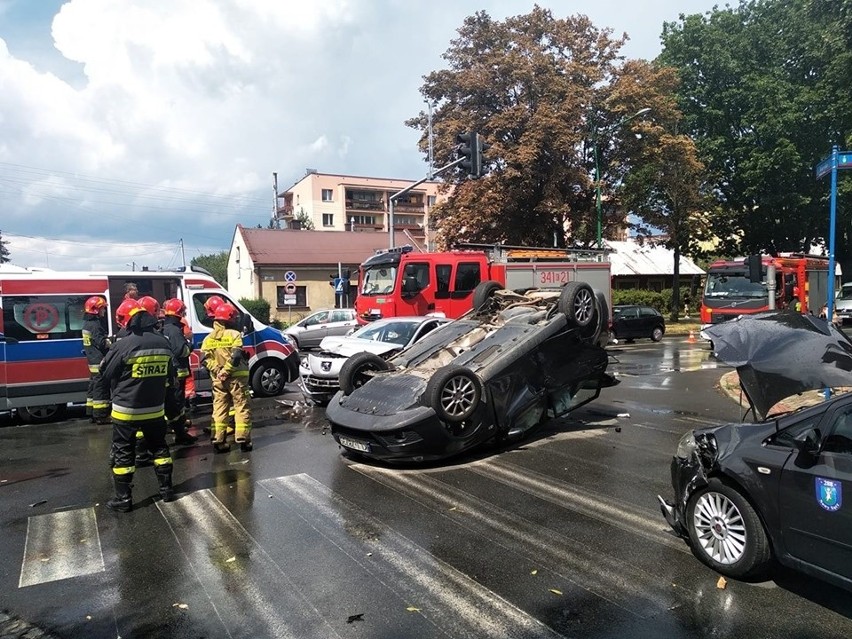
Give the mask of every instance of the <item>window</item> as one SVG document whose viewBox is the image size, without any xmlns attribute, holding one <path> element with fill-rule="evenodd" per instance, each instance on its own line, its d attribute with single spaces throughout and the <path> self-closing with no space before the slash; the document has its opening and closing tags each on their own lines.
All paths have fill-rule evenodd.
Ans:
<svg viewBox="0 0 852 639">
<path fill-rule="evenodd" d="M 405 266 L 403 278 L 403 290 L 406 290 L 406 281 L 413 279 L 417 284 L 417 288 L 421 290 L 425 289 L 429 283 L 429 267 L 427 263 L 410 263 Z"/>
<path fill-rule="evenodd" d="M 852 454 L 852 407 L 847 407 L 836 414 L 823 447 L 823 452 L 830 452 L 846 454 Z"/>
<path fill-rule="evenodd" d="M 276 304 L 278 309 L 283 309 L 296 307 L 303 308 L 307 308 L 306 293 L 306 286 L 298 286 L 297 284 L 295 295 L 295 304 L 286 304 L 287 300 L 285 286 L 276 286 Z"/>
<path fill-rule="evenodd" d="M 480 266 L 478 262 L 473 263 L 459 263 L 456 270 L 455 289 L 456 292 L 471 291 L 481 282 Z"/>
<path fill-rule="evenodd" d="M 49 296 L 5 296 L 3 302 L 3 321 L 5 337 L 21 341 L 34 341 L 81 338 L 82 333 L 83 305 L 88 296 L 74 296 L 53 295 Z"/>
<path fill-rule="evenodd" d="M 394 215 L 394 220 L 395 224 L 401 226 L 405 225 L 414 226 L 419 224 L 422 222 L 422 218 L 420 216 L 408 215 Z"/>
<path fill-rule="evenodd" d="M 436 196 L 434 195 L 428 195 L 427 198 L 427 204 L 430 208 L 431 207 L 435 206 L 436 202 Z"/>
<path fill-rule="evenodd" d="M 321 198 L 323 202 L 333 202 L 333 189 L 321 189 Z"/>
<path fill-rule="evenodd" d="M 226 302 L 234 306 L 237 310 L 239 314 L 239 320 L 237 326 L 241 327 L 245 325 L 244 319 L 244 315 L 236 304 L 225 295 L 221 293 L 201 293 L 193 295 L 193 304 L 195 309 L 195 313 L 201 323 L 207 327 L 212 328 L 214 319 L 208 316 L 204 308 L 204 303 L 211 297 L 215 295 L 220 297 Z"/>
<path fill-rule="evenodd" d="M 436 265 L 437 294 L 449 294 L 452 266 L 447 264 Z"/>
<path fill-rule="evenodd" d="M 337 310 L 332 312 L 332 322 L 340 322 L 353 321 L 355 317 L 354 311 L 348 310 Z"/>
<path fill-rule="evenodd" d="M 376 225 L 376 220 L 375 216 L 369 215 L 351 215 L 350 218 L 350 223 L 354 224 L 367 225 Z"/>
<path fill-rule="evenodd" d="M 322 216 L 322 223 L 323 227 L 334 227 L 334 214 L 324 213 Z"/>
</svg>

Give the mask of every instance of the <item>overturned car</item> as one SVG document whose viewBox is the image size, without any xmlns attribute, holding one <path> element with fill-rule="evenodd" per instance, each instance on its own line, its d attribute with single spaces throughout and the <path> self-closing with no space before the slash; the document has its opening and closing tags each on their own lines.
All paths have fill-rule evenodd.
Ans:
<svg viewBox="0 0 852 639">
<path fill-rule="evenodd" d="M 330 401 L 326 413 L 335 440 L 347 451 L 367 457 L 389 461 L 421 461 L 441 459 L 466 451 L 484 442 L 526 436 L 547 417 L 559 416 L 598 397 L 601 388 L 616 384 L 616 380 L 606 373 L 609 312 L 606 299 L 584 283 L 570 282 L 560 290 L 507 291 L 494 281 L 480 283 L 473 294 L 473 311 L 441 327 L 389 360 L 367 356 L 349 359 L 340 372 L 341 391 Z"/>
</svg>

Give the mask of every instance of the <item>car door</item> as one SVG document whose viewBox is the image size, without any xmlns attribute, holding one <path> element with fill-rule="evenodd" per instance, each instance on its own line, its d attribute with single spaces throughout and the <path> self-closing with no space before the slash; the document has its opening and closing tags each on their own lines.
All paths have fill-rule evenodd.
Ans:
<svg viewBox="0 0 852 639">
<path fill-rule="evenodd" d="M 788 551 L 793 557 L 831 572 L 852 578 L 852 401 L 848 401 L 827 413 L 819 424 L 822 440 L 819 452 L 816 456 L 803 451 L 790 456 L 782 472 L 779 497 L 784 539 Z"/>
<path fill-rule="evenodd" d="M 637 336 L 640 331 L 638 326 L 639 320 L 639 311 L 638 307 L 626 307 L 620 310 L 616 323 L 616 333 L 618 338 L 627 339 L 631 339 Z"/>
<path fill-rule="evenodd" d="M 634 337 L 650 337 L 655 327 L 661 323 L 659 314 L 655 309 L 648 307 L 639 307 L 639 315 L 637 333 Z"/>
<path fill-rule="evenodd" d="M 339 309 L 331 312 L 331 319 L 327 329 L 327 335 L 345 335 L 351 330 L 358 325 L 355 316 L 355 312 L 350 309 Z"/>
<path fill-rule="evenodd" d="M 331 311 L 322 311 L 312 315 L 304 320 L 304 329 L 297 337 L 299 344 L 301 348 L 313 348 L 318 347 L 323 338 L 328 334 L 328 327 L 331 317 Z"/>
</svg>

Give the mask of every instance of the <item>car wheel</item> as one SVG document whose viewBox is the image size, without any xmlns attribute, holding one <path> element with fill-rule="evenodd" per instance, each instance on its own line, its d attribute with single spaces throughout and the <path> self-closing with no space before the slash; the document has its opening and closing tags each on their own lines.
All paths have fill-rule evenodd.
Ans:
<svg viewBox="0 0 852 639">
<path fill-rule="evenodd" d="M 488 305 L 495 292 L 504 288 L 497 281 L 487 280 L 479 283 L 475 288 L 473 294 L 473 309 L 478 312 L 484 310 Z"/>
<path fill-rule="evenodd" d="M 346 360 L 342 366 L 339 376 L 339 383 L 344 395 L 349 395 L 356 389 L 362 386 L 373 377 L 369 373 L 390 370 L 391 366 L 388 362 L 377 355 L 367 352 L 361 352 L 353 355 Z"/>
<path fill-rule="evenodd" d="M 15 409 L 20 420 L 25 423 L 46 423 L 61 420 L 65 415 L 67 411 L 67 404 L 51 404 L 47 405 L 22 407 Z"/>
<path fill-rule="evenodd" d="M 718 572 L 736 578 L 753 577 L 765 571 L 771 560 L 771 550 L 767 536 L 757 513 L 748 501 L 735 489 L 714 478 L 708 482 L 708 486 L 694 493 L 687 504 L 687 525 L 693 551 L 703 562 Z"/>
<path fill-rule="evenodd" d="M 571 324 L 580 329 L 584 337 L 592 337 L 598 326 L 597 316 L 599 312 L 595 295 L 593 289 L 585 282 L 570 282 L 563 287 L 558 304 L 558 310 L 565 314 Z"/>
<path fill-rule="evenodd" d="M 664 330 L 662 326 L 658 326 L 653 329 L 651 336 L 652 341 L 657 342 L 661 341 L 664 335 Z"/>
<path fill-rule="evenodd" d="M 287 379 L 282 365 L 275 361 L 267 359 L 258 363 L 251 377 L 251 386 L 255 396 L 262 397 L 271 397 L 279 395 L 283 393 Z"/>
<path fill-rule="evenodd" d="M 424 394 L 427 403 L 435 412 L 440 419 L 452 423 L 458 423 L 470 418 L 478 406 L 482 396 L 482 386 L 478 377 L 470 370 L 462 366 L 450 364 L 439 369 L 435 372 L 427 384 Z"/>
</svg>

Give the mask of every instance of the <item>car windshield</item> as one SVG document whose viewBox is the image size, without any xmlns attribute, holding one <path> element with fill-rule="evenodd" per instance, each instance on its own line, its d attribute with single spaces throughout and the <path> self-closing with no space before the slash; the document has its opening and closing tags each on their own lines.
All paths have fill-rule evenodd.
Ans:
<svg viewBox="0 0 852 639">
<path fill-rule="evenodd" d="M 393 291 L 398 266 L 385 264 L 366 268 L 363 273 L 360 294 L 367 295 L 387 294 Z"/>
<path fill-rule="evenodd" d="M 838 300 L 852 300 L 852 287 L 843 286 L 841 293 L 837 297 Z"/>
<path fill-rule="evenodd" d="M 709 298 L 727 298 L 754 299 L 769 298 L 765 284 L 751 282 L 745 274 L 721 273 L 712 273 L 708 274 L 705 290 L 705 296 Z"/>
<path fill-rule="evenodd" d="M 352 337 L 366 340 L 405 344 L 409 343 L 415 332 L 418 324 L 413 322 L 406 322 L 395 321 L 386 323 L 375 323 L 365 326 L 352 334 Z"/>
</svg>

